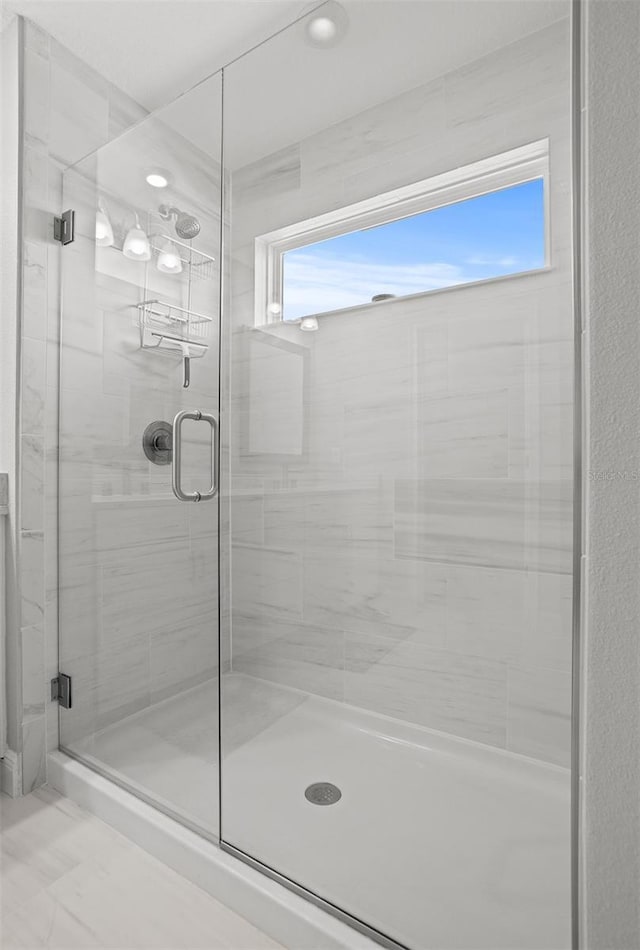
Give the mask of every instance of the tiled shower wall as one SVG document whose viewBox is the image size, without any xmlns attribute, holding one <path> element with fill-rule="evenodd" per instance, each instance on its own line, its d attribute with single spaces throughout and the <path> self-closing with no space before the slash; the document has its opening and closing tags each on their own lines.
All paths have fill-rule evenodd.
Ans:
<svg viewBox="0 0 640 950">
<path fill-rule="evenodd" d="M 570 186 L 569 23 L 565 20 L 234 173 L 232 184 L 233 342 L 231 491 L 234 670 L 558 764 L 569 765 L 572 553 L 572 401 L 573 397 Z M 293 327 L 252 330 L 254 236 L 547 136 L 550 142 L 551 269 L 545 272 L 320 318 L 319 331 L 304 335 Z M 283 351 L 303 368 L 283 373 Z"/>
<path fill-rule="evenodd" d="M 187 504 L 178 502 L 171 491 L 171 465 L 155 466 L 144 455 L 141 438 L 147 425 L 159 419 L 171 423 L 177 411 L 196 408 L 218 415 L 218 347 L 220 199 L 220 76 L 197 88 L 208 104 L 211 124 L 206 136 L 214 154 L 199 150 L 178 128 L 202 125 L 189 95 L 150 117 L 65 176 L 65 201 L 76 209 L 76 241 L 65 250 L 61 351 L 59 479 L 60 517 L 59 525 L 60 657 L 63 670 L 74 678 L 75 708 L 61 713 L 61 744 L 88 753 L 95 731 L 215 676 L 218 662 L 217 537 L 217 503 Z M 189 294 L 187 265 L 179 276 L 160 274 L 154 265 L 127 260 L 119 250 L 135 210 L 151 235 L 171 231 L 154 212 L 166 201 L 196 215 L 202 228 L 192 246 L 215 259 L 204 271 L 195 271 Z M 141 348 L 138 308 L 146 286 L 146 299 L 160 299 L 208 315 L 205 355 L 191 362 L 191 385 L 184 389 L 182 355 L 174 349 Z M 186 491 L 207 486 L 211 461 L 211 431 L 205 423 L 186 422 L 183 426 L 184 455 L 181 468 Z M 95 209 L 100 198 L 106 203 L 115 232 L 114 247 L 95 247 Z M 145 182 L 145 169 L 158 166 L 169 170 L 171 187 L 160 194 Z"/>
<path fill-rule="evenodd" d="M 21 700 L 16 704 L 17 716 L 10 724 L 9 746 L 22 756 L 23 791 L 27 792 L 42 783 L 45 777 L 45 749 L 57 747 L 57 705 L 50 703 L 48 681 L 58 670 L 57 617 L 57 523 L 58 355 L 60 308 L 60 246 L 53 241 L 53 217 L 62 211 L 62 170 L 121 133 L 145 114 L 143 109 L 27 19 L 24 23 L 23 204 L 21 345 L 22 353 L 19 411 L 20 426 L 19 511 L 16 529 L 18 552 L 18 583 L 21 594 L 17 622 L 19 633 L 18 669 L 9 671 L 21 685 Z"/>
</svg>

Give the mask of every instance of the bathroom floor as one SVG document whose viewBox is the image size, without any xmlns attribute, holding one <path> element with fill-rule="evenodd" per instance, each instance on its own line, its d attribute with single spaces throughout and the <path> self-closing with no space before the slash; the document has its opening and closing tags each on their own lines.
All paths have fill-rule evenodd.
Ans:
<svg viewBox="0 0 640 950">
<path fill-rule="evenodd" d="M 280 946 L 251 924 L 75 804 L 46 788 L 16 800 L 0 795 L 0 877 L 1 891 L 0 944 L 4 950 L 20 948 L 58 950 L 105 948 L 112 950 L 185 950 L 221 948 L 232 950 L 277 950 Z"/>
<path fill-rule="evenodd" d="M 565 950 L 570 944 L 569 774 L 567 770 L 315 697 L 235 672 L 224 677 L 223 718 L 224 779 L 223 839 L 407 945 L 444 948 Z M 217 740 L 218 736 L 216 684 L 206 683 L 106 729 L 73 748 L 215 833 L 218 795 Z M 327 781 L 339 786 L 343 797 L 332 807 L 314 807 L 303 795 L 308 784 Z"/>
</svg>

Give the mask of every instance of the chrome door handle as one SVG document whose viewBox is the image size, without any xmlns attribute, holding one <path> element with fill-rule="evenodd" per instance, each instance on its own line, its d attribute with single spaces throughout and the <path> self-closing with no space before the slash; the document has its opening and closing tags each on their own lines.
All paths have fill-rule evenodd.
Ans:
<svg viewBox="0 0 640 950">
<path fill-rule="evenodd" d="M 185 410 L 177 413 L 173 423 L 173 454 L 172 477 L 172 488 L 175 495 L 179 500 L 197 502 L 214 498 L 218 491 L 218 424 L 216 418 L 211 414 L 197 410 Z M 181 482 L 182 442 L 182 424 L 185 419 L 208 422 L 212 431 L 212 459 L 211 482 L 210 488 L 204 492 L 184 492 Z"/>
</svg>

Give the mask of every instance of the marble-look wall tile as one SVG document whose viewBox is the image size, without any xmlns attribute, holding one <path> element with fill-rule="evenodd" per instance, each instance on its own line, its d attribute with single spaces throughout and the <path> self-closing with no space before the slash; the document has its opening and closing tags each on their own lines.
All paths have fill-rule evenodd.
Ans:
<svg viewBox="0 0 640 950">
<path fill-rule="evenodd" d="M 107 141 L 112 142 L 124 132 L 143 120 L 149 114 L 148 110 L 126 96 L 118 89 L 112 86 L 108 93 L 108 124 Z"/>
<path fill-rule="evenodd" d="M 255 545 L 261 545 L 265 543 L 264 502 L 262 495 L 247 494 L 233 494 L 230 499 L 230 514 L 231 522 L 230 533 L 233 543 Z M 279 540 L 274 543 L 279 544 Z"/>
<path fill-rule="evenodd" d="M 44 621 L 31 626 L 23 627 L 21 631 L 22 677 L 22 719 L 23 723 L 42 716 L 45 714 L 46 682 L 44 659 Z"/>
<path fill-rule="evenodd" d="M 155 551 L 151 551 L 141 558 L 130 557 L 123 551 L 117 561 L 102 568 L 102 621 L 101 648 L 114 648 L 119 644 L 123 650 L 128 643 L 143 642 L 162 631 L 178 629 L 187 624 L 198 627 L 203 616 L 209 613 L 215 604 L 215 572 L 211 578 L 214 583 L 207 584 L 193 568 L 187 550 L 178 553 L 175 549 L 165 551 L 160 543 Z"/>
<path fill-rule="evenodd" d="M 253 195 L 261 196 L 267 187 L 271 195 L 276 195 L 289 191 L 298 189 L 300 182 L 301 165 L 299 145 L 294 145 L 272 154 L 266 160 L 262 159 L 254 164 L 243 167 L 233 178 L 233 200 L 240 202 L 250 202 Z"/>
<path fill-rule="evenodd" d="M 438 566 L 380 556 L 364 557 L 361 553 L 350 557 L 334 551 L 319 556 L 307 555 L 304 559 L 304 586 L 303 607 L 304 621 L 330 629 L 341 628 L 351 632 L 402 640 L 409 638 L 436 647 L 444 644 L 445 581 L 442 570 Z"/>
<path fill-rule="evenodd" d="M 421 474 L 425 477 L 503 478 L 507 476 L 509 455 L 508 432 L 508 389 L 493 392 L 434 395 L 420 402 L 418 423 L 420 463 Z"/>
<path fill-rule="evenodd" d="M 263 500 L 264 508 L 264 535 L 266 544 L 275 547 L 302 549 L 308 554 L 317 551 L 331 552 L 337 548 L 343 553 L 349 552 L 370 555 L 377 551 L 390 553 L 393 539 L 393 485 L 391 480 L 371 479 L 338 484 L 331 487 L 325 484 L 315 488 L 265 493 Z"/>
<path fill-rule="evenodd" d="M 238 523 L 238 537 L 252 541 L 256 563 L 263 545 L 304 561 L 303 597 L 298 650 L 312 651 L 309 627 L 322 630 L 346 631 L 345 692 L 346 701 L 505 747 L 507 731 L 506 674 L 518 669 L 567 671 L 570 667 L 572 334 L 567 187 L 570 182 L 567 20 L 309 137 L 288 153 L 299 155 L 299 180 L 291 169 L 276 197 L 270 194 L 268 167 L 284 162 L 281 154 L 250 165 L 251 201 L 234 191 L 231 286 L 236 324 L 253 324 L 254 238 L 259 234 L 544 137 L 551 138 L 551 271 L 321 318 L 320 332 L 310 335 L 304 454 L 286 465 L 267 449 L 279 436 L 267 411 L 260 416 L 264 453 L 258 458 L 247 455 L 240 426 L 231 442 L 232 478 L 253 477 L 258 484 Z M 298 669 L 288 653 L 286 671 L 272 657 L 257 618 L 243 616 L 245 595 L 252 604 L 248 570 L 239 577 L 234 566 L 234 664 L 258 676 L 261 666 L 275 682 Z M 235 420 L 250 412 L 245 330 L 232 338 L 233 368 L 230 402 Z M 269 623 L 284 632 L 286 605 L 279 599 L 279 618 L 271 611 Z M 291 684 L 314 692 L 313 679 L 300 671 Z M 297 586 L 289 590 L 289 607 L 298 612 Z"/>
<path fill-rule="evenodd" d="M 417 143 L 430 142 L 432 147 L 444 130 L 446 121 L 444 91 L 444 80 L 436 79 L 348 118 L 303 141 L 300 147 L 302 162 L 302 180 L 306 189 L 313 189 L 319 183 L 328 183 L 333 189 L 336 179 L 357 178 L 365 186 L 370 183 L 378 165 L 395 161 L 402 155 L 415 149 Z"/>
<path fill-rule="evenodd" d="M 46 394 L 46 343 L 42 340 L 35 340 L 24 337 L 22 343 L 22 409 L 21 426 L 23 433 L 35 436 L 42 436 L 44 432 L 44 418 Z"/>
<path fill-rule="evenodd" d="M 68 165 L 74 164 L 106 142 L 108 134 L 109 104 L 105 95 L 89 87 L 82 76 L 78 76 L 75 70 L 66 63 L 53 59 L 51 66 L 51 124 L 49 138 L 49 148 L 51 156 Z"/>
<path fill-rule="evenodd" d="M 572 665 L 572 634 L 573 578 L 571 574 L 556 574 L 531 572 L 527 577 L 527 619 L 523 627 L 522 662 L 528 669 L 539 668 L 570 672 Z"/>
<path fill-rule="evenodd" d="M 302 618 L 302 565 L 299 555 L 287 551 L 239 545 L 235 545 L 232 552 L 233 587 L 232 591 L 234 608 L 253 618 L 293 620 Z"/>
<path fill-rule="evenodd" d="M 234 644 L 237 633 L 241 646 L 239 652 L 234 652 L 233 670 L 337 700 L 344 700 L 344 665 L 345 637 L 341 630 L 323 628 L 306 623 L 268 620 L 264 621 L 236 614 L 233 620 Z"/>
<path fill-rule="evenodd" d="M 154 380 L 148 353 L 135 367 L 123 366 L 121 387 L 111 394 L 103 382 L 104 359 L 114 339 L 103 324 L 108 311 L 137 303 L 138 284 L 128 286 L 128 300 L 111 292 L 113 288 L 97 274 L 93 227 L 95 187 L 78 192 L 78 238 L 66 250 L 61 274 L 60 249 L 52 240 L 53 216 L 63 208 L 62 170 L 142 119 L 146 111 L 37 27 L 26 20 L 23 261 L 21 453 L 22 471 L 21 569 L 23 689 L 30 733 L 25 733 L 25 788 L 43 781 L 45 683 L 62 664 L 75 677 L 76 708 L 63 716 L 63 739 L 69 740 L 148 703 L 154 688 L 157 698 L 183 680 L 214 666 L 210 645 L 201 634 L 201 660 L 196 659 L 194 644 L 201 631 L 211 626 L 205 612 L 216 602 L 215 567 L 202 553 L 198 539 L 211 538 L 210 518 L 196 519 L 181 506 L 144 508 L 136 515 L 136 499 L 151 495 L 161 483 L 163 496 L 170 497 L 170 483 L 156 480 L 145 459 L 139 464 L 141 426 L 151 419 L 169 417 L 171 406 L 151 404 L 138 397 Z M 167 592 L 178 593 L 174 575 L 145 573 L 140 564 L 160 548 L 185 565 L 191 579 L 190 602 L 197 602 L 202 621 L 176 639 L 174 659 L 157 611 L 152 629 L 159 641 L 152 645 L 150 625 L 138 648 L 134 636 L 120 657 L 105 645 L 103 573 L 113 571 L 124 550 L 134 578 L 151 585 L 147 593 L 152 604 L 158 583 L 164 593 L 164 621 L 171 622 Z M 57 503 L 59 338 L 61 275 L 65 278 L 65 344 L 62 374 L 66 388 L 62 400 L 60 577 L 58 573 Z M 47 742 L 56 745 L 58 706 L 46 702 Z M 193 195 L 181 194 L 188 201 L 204 193 L 205 162 L 195 162 Z M 135 632 L 142 624 L 142 608 L 129 591 L 130 629 Z M 107 584 L 107 629 L 123 631 Z M 191 167 L 184 155 L 185 139 L 168 146 L 183 168 Z M 134 507 L 99 501 L 108 491 L 129 497 Z M 72 176 L 67 172 L 64 199 L 74 206 Z M 58 579 L 61 597 L 62 635 L 58 652 Z M 168 374 L 157 374 L 156 390 L 167 390 Z M 126 330 L 138 334 L 127 311 Z M 41 633 L 46 626 L 46 649 Z M 210 391 L 217 396 L 215 380 Z"/>
<path fill-rule="evenodd" d="M 186 506 L 176 504 L 170 499 L 160 501 L 148 500 L 132 494 L 130 503 L 111 501 L 107 498 L 94 504 L 95 534 L 95 544 L 104 562 L 120 563 L 124 553 L 129 553 L 142 557 L 168 547 L 187 546 L 188 528 Z"/>
<path fill-rule="evenodd" d="M 21 582 L 21 624 L 27 627 L 42 623 L 44 619 L 45 597 L 44 562 L 44 531 L 22 531 L 20 539 Z"/>
<path fill-rule="evenodd" d="M 525 482 L 503 479 L 459 479 L 397 479 L 396 487 L 395 553 L 400 557 L 515 569 L 529 568 L 560 573 L 572 572 L 572 485 L 570 481 L 543 482 Z"/>
<path fill-rule="evenodd" d="M 209 610 L 197 616 L 170 624 L 150 629 L 149 649 L 150 663 L 150 689 L 152 702 L 160 701 L 212 678 L 217 674 L 218 660 L 218 610 L 210 591 L 208 601 Z"/>
<path fill-rule="evenodd" d="M 24 722 L 22 726 L 22 779 L 23 783 L 22 792 L 26 795 L 44 783 L 46 776 L 46 754 L 45 750 L 46 732 L 45 716 L 43 715 Z"/>
<path fill-rule="evenodd" d="M 102 637 L 102 584 L 103 576 L 102 567 L 83 555 L 70 554 L 61 556 L 59 568 L 59 579 L 58 602 L 60 619 L 64 629 L 59 642 L 59 652 L 60 664 L 63 669 L 71 662 L 79 657 L 97 653 Z"/>
<path fill-rule="evenodd" d="M 48 33 L 37 25 L 34 21 L 24 18 L 24 27 L 25 47 L 33 50 L 43 57 L 48 58 L 50 54 L 50 37 Z"/>
<path fill-rule="evenodd" d="M 7 508 L 9 501 L 9 486 L 7 473 L 0 473 L 0 508 Z"/>
<path fill-rule="evenodd" d="M 50 61 L 48 55 L 44 55 L 32 48 L 26 48 L 24 55 L 24 130 L 30 144 L 45 149 L 48 145 L 51 127 L 50 70 Z"/>
<path fill-rule="evenodd" d="M 445 97 L 448 123 L 452 126 L 472 123 L 480 127 L 488 117 L 505 112 L 516 107 L 522 112 L 539 101 L 557 95 L 558 89 L 569 88 L 569 65 L 567 53 L 569 46 L 568 23 L 565 19 L 456 70 L 445 77 Z"/>
<path fill-rule="evenodd" d="M 21 441 L 21 526 L 23 531 L 43 531 L 44 527 L 44 441 L 43 436 L 23 435 Z"/>
<path fill-rule="evenodd" d="M 446 569 L 447 591 L 446 641 L 449 649 L 461 654 L 497 659 L 505 661 L 518 659 L 521 651 L 521 640 L 526 621 L 528 602 L 526 598 L 528 575 L 523 572 L 474 567 L 448 565 Z"/>
<path fill-rule="evenodd" d="M 132 644 L 126 651 L 120 648 L 95 651 L 89 642 L 87 655 L 65 660 L 64 672 L 72 677 L 74 688 L 74 704 L 72 710 L 60 710 L 60 740 L 63 745 L 71 745 L 79 739 L 89 737 L 95 732 L 148 706 L 150 702 L 150 672 L 148 643 Z"/>
<path fill-rule="evenodd" d="M 509 750 L 564 766 L 570 767 L 571 741 L 571 673 L 554 670 L 517 668 L 509 670 L 508 683 L 508 722 L 507 745 Z"/>
<path fill-rule="evenodd" d="M 506 667 L 500 663 L 472 657 L 459 656 L 409 643 L 396 644 L 389 650 L 388 644 L 378 644 L 379 638 L 354 636 L 347 635 L 346 648 L 345 698 L 347 702 L 429 727 L 504 748 L 506 741 Z M 360 664 L 363 646 L 365 657 L 380 645 L 379 659 L 362 672 L 349 672 Z"/>
<path fill-rule="evenodd" d="M 35 340 L 46 340 L 47 320 L 47 256 L 46 249 L 42 244 L 28 241 L 23 246 L 22 268 L 23 272 L 22 307 L 22 333 L 24 337 Z"/>
</svg>

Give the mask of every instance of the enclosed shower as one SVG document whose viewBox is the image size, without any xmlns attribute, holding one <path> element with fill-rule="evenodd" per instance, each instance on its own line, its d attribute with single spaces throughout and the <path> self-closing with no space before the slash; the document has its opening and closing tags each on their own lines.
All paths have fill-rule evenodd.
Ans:
<svg viewBox="0 0 640 950">
<path fill-rule="evenodd" d="M 574 365 L 570 3 L 488 1 L 479 19 L 474 2 L 398 4 L 384 2 L 321 6 L 64 172 L 63 207 L 74 211 L 75 239 L 62 248 L 59 492 L 59 667 L 72 684 L 72 701 L 60 709 L 61 749 L 191 829 L 385 944 L 413 949 L 557 950 L 571 946 L 571 761 Z"/>
</svg>

